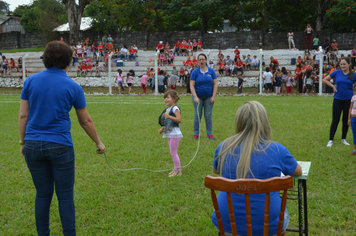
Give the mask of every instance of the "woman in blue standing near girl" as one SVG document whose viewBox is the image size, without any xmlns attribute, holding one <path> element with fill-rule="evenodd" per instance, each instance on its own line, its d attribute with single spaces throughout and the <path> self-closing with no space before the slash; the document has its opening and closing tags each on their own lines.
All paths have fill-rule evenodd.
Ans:
<svg viewBox="0 0 356 236">
<path fill-rule="evenodd" d="M 211 68 L 207 66 L 207 58 L 205 54 L 199 54 L 198 61 L 199 67 L 193 71 L 190 77 L 190 86 L 195 114 L 194 119 L 194 139 L 197 140 L 199 136 L 199 128 L 198 111 L 200 120 L 202 116 L 202 111 L 204 107 L 204 114 L 206 125 L 206 131 L 209 139 L 214 140 L 213 136 L 212 127 L 212 111 L 218 86 L 217 83 L 217 77 L 215 71 Z M 199 111 L 197 110 L 199 106 Z"/>
<path fill-rule="evenodd" d="M 329 140 L 326 147 L 333 147 L 333 141 L 340 119 L 341 113 L 343 113 L 342 124 L 342 133 L 341 142 L 346 145 L 350 145 L 346 140 L 348 129 L 348 120 L 349 110 L 353 93 L 353 85 L 356 81 L 356 73 L 352 71 L 351 64 L 348 58 L 343 58 L 341 59 L 339 64 L 341 69 L 340 70 L 336 70 L 329 75 L 324 78 L 323 81 L 326 85 L 332 88 L 334 92 L 334 97 L 332 109 L 332 123 L 331 123 Z M 335 81 L 335 85 L 329 81 L 332 79 Z"/>
</svg>

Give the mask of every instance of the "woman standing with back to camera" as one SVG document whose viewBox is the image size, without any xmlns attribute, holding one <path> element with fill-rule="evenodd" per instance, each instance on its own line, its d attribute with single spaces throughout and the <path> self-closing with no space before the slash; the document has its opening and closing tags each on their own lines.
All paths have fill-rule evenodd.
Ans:
<svg viewBox="0 0 356 236">
<path fill-rule="evenodd" d="M 198 111 L 201 120 L 203 107 L 204 107 L 204 114 L 206 125 L 206 131 L 209 139 L 214 140 L 213 136 L 212 125 L 212 111 L 218 86 L 217 83 L 217 77 L 213 68 L 207 67 L 207 59 L 206 55 L 202 53 L 198 57 L 198 61 L 199 67 L 193 71 L 190 77 L 190 86 L 192 97 L 195 114 L 194 119 L 194 140 L 198 140 L 200 126 L 199 128 Z M 199 105 L 199 111 L 197 110 Z"/>
<path fill-rule="evenodd" d="M 329 75 L 324 78 L 323 81 L 326 85 L 332 88 L 334 92 L 334 97 L 332 109 L 332 123 L 331 123 L 329 140 L 326 147 L 333 147 L 333 141 L 340 119 L 341 113 L 343 113 L 342 124 L 342 133 L 341 142 L 346 145 L 350 145 L 346 140 L 348 129 L 348 117 L 351 100 L 353 93 L 353 85 L 356 81 L 356 73 L 352 71 L 351 64 L 348 58 L 342 58 L 339 63 L 341 70 L 336 70 Z M 329 80 L 334 79 L 336 86 L 333 85 Z"/>
<path fill-rule="evenodd" d="M 74 105 L 79 123 L 99 149 L 97 153 L 101 154 L 105 152 L 105 146 L 100 140 L 93 122 L 86 108 L 86 101 L 82 88 L 66 74 L 71 62 L 72 52 L 69 45 L 54 41 L 47 44 L 42 59 L 47 70 L 31 76 L 25 81 L 21 96 L 21 100 L 19 116 L 19 125 L 21 154 L 25 159 L 32 176 L 32 179 L 36 189 L 35 210 L 36 228 L 39 236 L 50 236 L 49 221 L 49 214 L 54 188 L 58 199 L 59 212 L 65 236 L 71 236 L 76 235 L 75 220 L 74 194 L 73 190 L 75 174 L 75 157 L 71 133 L 71 122 L 69 113 Z"/>
</svg>

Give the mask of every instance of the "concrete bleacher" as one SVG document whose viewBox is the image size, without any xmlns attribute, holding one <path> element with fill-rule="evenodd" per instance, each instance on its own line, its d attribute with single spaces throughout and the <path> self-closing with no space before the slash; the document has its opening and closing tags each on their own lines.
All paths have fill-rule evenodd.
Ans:
<svg viewBox="0 0 356 236">
<path fill-rule="evenodd" d="M 140 80 L 137 76 L 146 73 L 147 67 L 154 68 L 155 51 L 145 51 L 139 50 L 137 60 L 140 66 L 135 66 L 135 61 L 124 61 L 125 66 L 121 67 L 116 67 L 116 63 L 113 64 L 110 82 L 115 86 L 115 76 L 119 68 L 122 70 L 125 75 L 129 70 L 133 69 L 136 75 L 134 79 L 133 86 L 140 86 Z M 266 64 L 269 64 L 271 55 L 280 62 L 280 67 L 285 67 L 294 73 L 295 65 L 291 65 L 291 58 L 297 58 L 304 55 L 304 50 L 263 50 L 262 53 L 264 56 Z M 93 73 L 94 76 L 87 75 L 86 77 L 77 77 L 76 74 L 78 63 L 75 63 L 75 66 L 70 68 L 67 74 L 75 81 L 82 86 L 97 87 L 108 87 L 108 72 L 101 72 L 99 77 L 95 77 L 95 70 Z M 6 59 L 14 58 L 16 62 L 19 57 L 23 57 L 25 54 L 29 54 L 25 62 L 28 75 L 34 74 L 44 70 L 45 68 L 40 57 L 43 52 L 30 52 L 26 53 L 5 53 Z M 20 74 L 14 67 L 11 74 L 0 78 L 0 87 L 22 87 L 22 84 L 18 85 L 18 79 Z M 244 70 L 244 87 L 257 87 L 259 79 L 259 71 L 255 70 Z M 215 66 L 215 70 L 218 77 L 218 83 L 219 87 L 237 86 L 237 78 L 235 77 L 219 76 L 218 70 L 218 66 Z M 204 53 L 208 56 L 209 60 L 213 60 L 215 65 L 217 64 L 219 49 L 205 49 L 201 52 L 195 53 L 196 57 L 199 53 Z M 240 49 L 241 56 L 250 54 L 252 59 L 255 54 L 259 58 L 260 50 Z M 179 69 L 187 58 L 186 56 L 175 56 L 174 65 Z M 232 60 L 234 57 L 234 49 L 221 50 L 225 57 L 225 59 L 228 54 Z M 170 73 L 174 66 L 159 66 L 162 70 L 166 70 Z M 339 51 L 339 55 L 344 54 L 346 57 L 349 51 Z M 177 85 L 182 87 L 182 81 Z M 104 62 L 99 62 L 101 66 Z M 149 59 L 153 59 L 150 63 Z"/>
</svg>

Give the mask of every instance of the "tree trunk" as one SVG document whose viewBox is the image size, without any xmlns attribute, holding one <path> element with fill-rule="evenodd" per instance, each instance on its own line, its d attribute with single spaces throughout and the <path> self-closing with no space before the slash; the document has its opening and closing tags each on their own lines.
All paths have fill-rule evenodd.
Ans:
<svg viewBox="0 0 356 236">
<path fill-rule="evenodd" d="M 81 22 L 81 18 L 85 8 L 90 2 L 90 0 L 79 0 L 79 7 L 75 2 L 75 0 L 62 0 L 62 3 L 66 6 L 68 13 L 68 18 L 70 33 L 70 42 L 73 38 L 74 42 L 78 42 L 79 40 L 79 34 Z"/>
<path fill-rule="evenodd" d="M 319 1 L 318 4 L 318 8 L 316 18 L 316 29 L 314 30 L 319 31 L 323 30 L 322 29 L 322 15 L 321 13 L 322 9 L 321 9 L 322 7 Z"/>
</svg>

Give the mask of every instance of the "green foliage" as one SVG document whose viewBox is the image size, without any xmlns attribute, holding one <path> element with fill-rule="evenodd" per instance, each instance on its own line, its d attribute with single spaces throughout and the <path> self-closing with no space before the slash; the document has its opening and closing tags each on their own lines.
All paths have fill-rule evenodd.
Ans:
<svg viewBox="0 0 356 236">
<path fill-rule="evenodd" d="M 52 30 L 62 24 L 67 22 L 67 16 L 65 7 L 62 4 L 55 0 L 34 0 L 31 5 L 21 5 L 17 7 L 14 11 L 15 16 L 21 17 L 20 23 L 23 27 L 27 33 L 41 33 L 44 38 L 50 40 L 52 34 Z"/>
<path fill-rule="evenodd" d="M 9 4 L 7 2 L 0 0 L 0 13 L 2 14 L 6 14 L 10 13 Z"/>
<path fill-rule="evenodd" d="M 34 7 L 31 5 L 20 5 L 18 6 L 17 6 L 13 13 L 13 15 L 17 17 L 24 17 L 28 10 L 29 10 Z"/>
<path fill-rule="evenodd" d="M 310 0 L 306 1 L 298 0 L 261 0 L 257 1 L 241 0 L 158 0 L 93 0 L 85 9 L 83 16 L 89 16 L 93 18 L 93 30 L 108 33 L 131 31 L 146 31 L 152 33 L 162 31 L 182 31 L 199 30 L 203 32 L 212 31 L 221 31 L 224 20 L 226 19 L 239 30 L 261 30 L 265 33 L 270 32 L 285 32 L 291 29 L 295 31 L 303 31 L 307 22 L 311 23 L 312 27 L 316 29 L 317 22 L 324 30 L 330 28 L 338 32 L 354 31 L 356 26 L 356 18 L 352 17 L 356 14 L 356 7 L 353 0 Z M 67 22 L 66 9 L 56 0 L 36 0 L 29 6 L 24 5 L 17 7 L 13 15 L 25 18 L 21 22 L 27 32 L 38 32 L 45 28 L 53 28 L 57 25 Z M 41 21 L 48 24 L 40 26 Z M 349 11 L 345 7 L 350 7 Z"/>
<path fill-rule="evenodd" d="M 354 0 L 345 0 L 341 1 L 338 1 L 331 9 L 330 8 L 326 14 L 328 18 L 328 24 L 329 22 L 331 28 L 337 32 L 346 32 L 355 31 L 356 29 L 356 17 L 355 19 L 356 11 L 356 5 Z"/>
<path fill-rule="evenodd" d="M 37 13 L 39 11 L 35 8 L 33 7 L 26 10 L 25 14 L 23 14 L 21 19 L 20 22 L 26 33 L 36 33 L 40 31 L 40 30 L 38 22 L 39 21 Z"/>
</svg>

